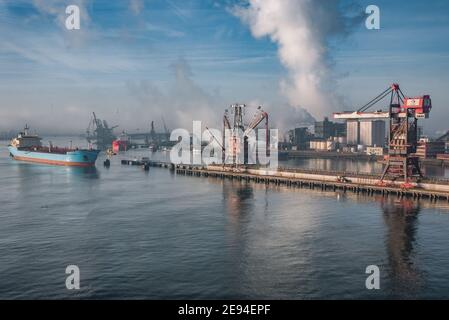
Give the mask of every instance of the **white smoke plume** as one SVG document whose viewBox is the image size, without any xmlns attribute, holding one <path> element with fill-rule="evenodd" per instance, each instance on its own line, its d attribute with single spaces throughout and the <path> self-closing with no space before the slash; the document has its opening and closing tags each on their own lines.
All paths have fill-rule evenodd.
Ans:
<svg viewBox="0 0 449 320">
<path fill-rule="evenodd" d="M 336 85 L 331 66 L 332 62 L 329 47 L 329 41 L 347 35 L 356 22 L 361 21 L 362 13 L 361 8 L 358 14 L 354 14 L 355 5 L 351 4 L 343 6 L 341 0 L 250 0 L 245 4 L 232 8 L 233 13 L 249 26 L 254 37 L 259 38 L 268 36 L 272 41 L 278 45 L 278 53 L 280 61 L 287 69 L 289 73 L 288 78 L 282 80 L 280 84 L 281 92 L 285 95 L 292 106 L 299 106 L 306 109 L 315 117 L 325 116 L 336 109 L 339 100 L 334 90 Z"/>
</svg>

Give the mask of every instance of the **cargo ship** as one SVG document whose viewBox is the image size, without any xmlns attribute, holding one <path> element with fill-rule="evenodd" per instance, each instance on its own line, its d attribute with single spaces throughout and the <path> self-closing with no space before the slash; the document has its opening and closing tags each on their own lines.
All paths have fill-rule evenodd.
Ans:
<svg viewBox="0 0 449 320">
<path fill-rule="evenodd" d="M 47 147 L 42 145 L 41 138 L 37 135 L 29 134 L 29 129 L 27 125 L 22 133 L 21 131 L 17 137 L 12 139 L 8 148 L 10 154 L 15 160 L 53 165 L 83 167 L 89 167 L 94 166 L 97 158 L 100 151 L 92 149 L 62 148 L 54 146 L 50 143 Z"/>
</svg>

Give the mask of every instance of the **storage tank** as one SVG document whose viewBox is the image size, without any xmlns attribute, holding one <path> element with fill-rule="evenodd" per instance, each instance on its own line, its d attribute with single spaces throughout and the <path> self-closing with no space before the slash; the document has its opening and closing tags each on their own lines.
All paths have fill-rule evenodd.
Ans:
<svg viewBox="0 0 449 320">
<path fill-rule="evenodd" d="M 320 145 L 319 150 L 326 150 L 326 143 L 325 141 L 321 141 L 320 143 L 319 141 L 319 147 Z"/>
<path fill-rule="evenodd" d="M 316 146 L 315 141 L 310 141 L 309 146 L 310 144 L 310 149 L 313 150 L 317 149 L 316 148 Z"/>
</svg>

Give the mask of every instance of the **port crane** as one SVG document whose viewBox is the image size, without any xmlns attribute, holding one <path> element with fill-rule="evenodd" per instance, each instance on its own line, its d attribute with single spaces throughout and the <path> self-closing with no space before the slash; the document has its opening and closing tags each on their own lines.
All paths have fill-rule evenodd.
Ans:
<svg viewBox="0 0 449 320">
<path fill-rule="evenodd" d="M 162 121 L 164 129 L 164 133 L 169 136 L 170 133 L 167 127 L 165 120 L 163 116 L 161 116 Z"/>
<path fill-rule="evenodd" d="M 117 137 L 113 134 L 113 130 L 119 126 L 108 127 L 109 126 L 106 120 L 100 120 L 93 111 L 93 116 L 91 121 L 89 123 L 88 127 L 86 131 L 86 138 L 89 144 L 94 143 L 98 149 L 102 150 L 106 150 L 107 148 L 111 147 L 112 143 Z"/>
<path fill-rule="evenodd" d="M 268 123 L 269 115 L 259 106 L 250 123 L 245 128 L 244 119 L 244 115 L 246 111 L 247 105 L 243 104 L 232 104 L 230 113 L 234 115 L 232 125 L 229 116 L 229 111 L 225 109 L 225 113 L 223 117 L 223 146 L 226 146 L 225 138 L 229 138 L 228 145 L 229 150 L 228 154 L 232 157 L 232 163 L 237 164 L 238 157 L 241 152 L 240 147 L 240 139 L 244 138 L 244 163 L 248 163 L 248 137 L 251 132 L 265 120 L 266 137 L 266 151 L 268 152 L 269 148 Z M 230 137 L 226 137 L 226 130 L 229 130 L 231 134 Z M 224 162 L 226 154 L 223 152 L 223 161 Z M 241 131 L 244 135 L 239 136 Z M 223 147 L 223 151 L 227 150 Z"/>
<path fill-rule="evenodd" d="M 418 145 L 418 119 L 428 119 L 432 106 L 430 95 L 425 95 L 413 98 L 405 97 L 398 83 L 391 86 L 355 112 L 343 112 L 334 114 L 335 119 L 353 120 L 368 119 L 389 119 L 389 148 L 386 165 L 381 176 L 380 184 L 385 185 L 384 180 L 388 177 L 393 181 L 400 180 L 404 180 L 403 187 L 406 188 L 411 187 L 410 181 L 414 178 L 418 179 L 422 177 L 419 162 L 419 158 L 415 155 Z M 390 96 L 390 103 L 387 111 L 383 110 L 369 111 L 368 110 L 383 100 Z"/>
<path fill-rule="evenodd" d="M 223 118 L 223 124 L 222 141 L 219 141 L 207 127 L 206 128 L 209 132 L 214 140 L 219 144 L 222 150 L 222 154 L 223 166 L 226 162 L 226 155 L 232 157 L 232 164 L 237 165 L 238 159 L 241 152 L 240 145 L 240 139 L 244 138 L 244 163 L 248 163 L 248 138 L 250 133 L 265 120 L 266 137 L 266 152 L 269 152 L 268 114 L 259 106 L 256 113 L 250 122 L 245 128 L 244 119 L 245 110 L 247 106 L 244 104 L 233 104 L 231 107 L 231 113 L 234 115 L 232 125 L 231 124 L 228 108 L 226 109 Z M 230 136 L 226 136 L 226 131 L 230 132 Z M 227 137 L 229 139 L 227 144 L 226 141 Z M 226 146 L 228 146 L 228 151 L 227 153 Z M 242 131 L 243 135 L 239 135 Z"/>
</svg>

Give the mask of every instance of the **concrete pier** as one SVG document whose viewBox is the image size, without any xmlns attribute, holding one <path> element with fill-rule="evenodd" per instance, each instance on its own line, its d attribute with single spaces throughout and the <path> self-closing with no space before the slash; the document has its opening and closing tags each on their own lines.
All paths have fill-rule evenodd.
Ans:
<svg viewBox="0 0 449 320">
<path fill-rule="evenodd" d="M 228 179 L 267 184 L 288 186 L 294 188 L 299 188 L 318 189 L 324 191 L 335 191 L 340 190 L 344 192 L 352 192 L 358 194 L 392 196 L 396 196 L 400 198 L 427 199 L 431 201 L 447 201 L 449 204 L 449 180 L 439 179 L 423 179 L 421 182 L 412 184 L 412 188 L 402 188 L 403 182 L 397 181 L 386 181 L 384 185 L 380 185 L 380 177 L 375 175 L 340 172 L 322 171 L 298 169 L 286 168 L 279 168 L 278 170 L 221 166 L 206 166 L 176 165 L 164 162 L 150 162 L 151 166 L 171 169 L 180 175 L 203 177 L 210 177 L 222 179 Z"/>
</svg>

